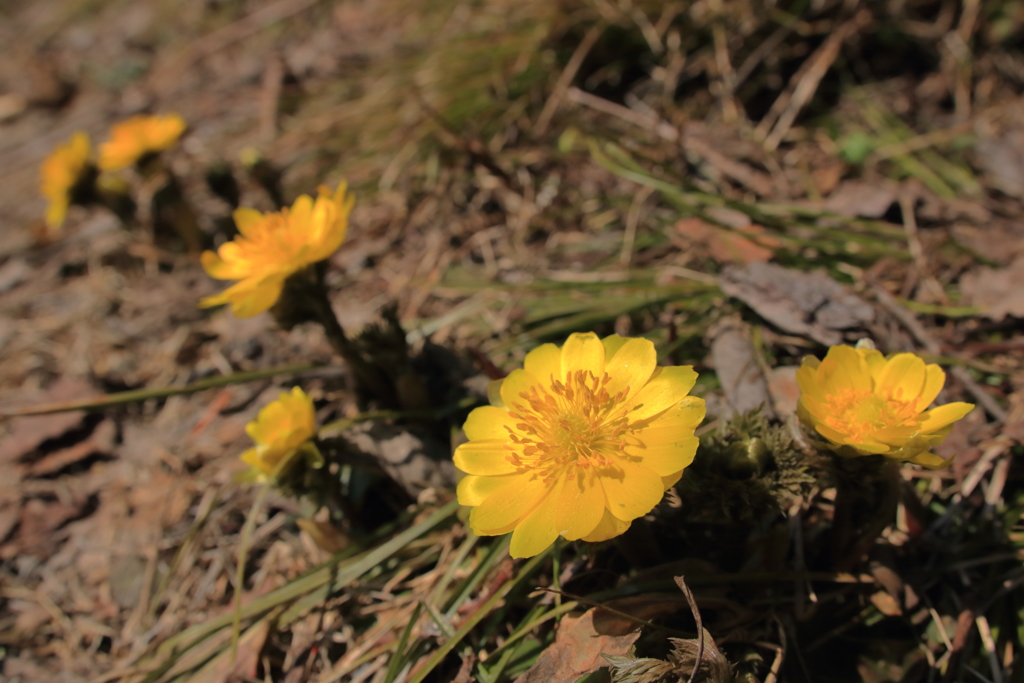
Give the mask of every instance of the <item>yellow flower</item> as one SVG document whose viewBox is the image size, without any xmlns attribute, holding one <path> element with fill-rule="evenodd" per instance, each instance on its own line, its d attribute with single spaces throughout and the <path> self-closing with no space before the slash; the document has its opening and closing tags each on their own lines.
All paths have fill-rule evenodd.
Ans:
<svg viewBox="0 0 1024 683">
<path fill-rule="evenodd" d="M 186 129 L 186 123 L 177 113 L 163 116 L 154 116 L 138 115 L 114 125 L 110 131 L 110 139 L 99 147 L 99 167 L 106 171 L 114 171 L 129 167 L 147 154 L 160 152 L 172 146 Z"/>
<path fill-rule="evenodd" d="M 801 393 L 797 409 L 800 418 L 829 442 L 829 447 L 840 455 L 853 456 L 880 454 L 893 459 L 904 460 L 934 469 L 946 466 L 948 462 L 929 452 L 931 448 L 941 443 L 952 429 L 952 423 L 969 413 L 975 406 L 965 403 L 952 403 L 927 410 L 945 384 L 945 373 L 935 364 L 926 365 L 921 358 L 912 353 L 901 353 L 886 359 L 878 350 L 841 345 L 831 347 L 823 361 L 808 356 L 796 374 Z"/>
<path fill-rule="evenodd" d="M 305 195 L 299 197 L 289 209 L 285 208 L 279 213 L 262 214 L 252 209 L 238 209 L 233 214 L 240 236 L 218 248 L 217 253 L 206 251 L 201 256 L 202 266 L 212 278 L 240 281 L 219 294 L 204 298 L 200 304 L 203 308 L 228 303 L 237 317 L 250 317 L 269 309 L 278 301 L 287 277 L 309 265 L 328 258 L 341 246 L 347 231 L 347 219 L 354 202 L 354 198 L 345 196 L 346 185 L 343 181 L 332 195 L 327 187 L 320 186 L 317 200 Z"/>
<path fill-rule="evenodd" d="M 88 135 L 83 132 L 76 132 L 68 142 L 57 147 L 44 161 L 41 168 L 41 192 L 49 202 L 45 218 L 47 226 L 52 230 L 59 228 L 63 223 L 72 200 L 72 191 L 83 178 L 89 166 L 91 147 Z"/>
<path fill-rule="evenodd" d="M 275 478 L 283 471 L 305 443 L 316 434 L 315 414 L 312 399 L 298 387 L 294 387 L 291 392 L 282 392 L 276 400 L 263 407 L 255 420 L 246 425 L 246 432 L 257 445 L 241 454 L 241 460 L 251 466 L 258 474 L 259 479 Z"/>
<path fill-rule="evenodd" d="M 455 465 L 468 474 L 458 485 L 458 502 L 473 507 L 469 519 L 473 532 L 484 536 L 513 532 L 510 550 L 513 557 L 531 557 L 543 551 L 560 535 L 569 540 L 603 541 L 623 533 L 634 519 L 649 513 L 692 461 L 698 444 L 694 431 L 705 415 L 704 399 L 688 396 L 697 376 L 692 367 L 657 367 L 655 347 L 649 340 L 612 335 L 602 340 L 592 333 L 572 334 L 562 348 L 547 343 L 528 353 L 523 368 L 490 386 L 490 405 L 472 410 L 463 428 L 470 441 L 455 449 Z"/>
</svg>

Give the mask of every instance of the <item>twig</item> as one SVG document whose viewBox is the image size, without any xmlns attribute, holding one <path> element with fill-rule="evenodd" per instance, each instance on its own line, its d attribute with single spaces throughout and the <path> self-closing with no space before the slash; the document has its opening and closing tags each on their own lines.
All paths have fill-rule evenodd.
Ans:
<svg viewBox="0 0 1024 683">
<path fill-rule="evenodd" d="M 258 32 L 267 26 L 295 15 L 317 4 L 320 0 L 280 0 L 264 6 L 241 19 L 201 37 L 173 56 L 162 66 L 155 69 L 151 81 L 158 90 L 172 87 L 180 82 L 180 75 L 194 63 L 207 56 L 223 49 Z"/>
<path fill-rule="evenodd" d="M 23 416 L 52 414 L 79 410 L 96 411 L 113 406 L 153 399 L 193 393 L 223 386 L 267 379 L 280 374 L 299 374 L 315 370 L 340 370 L 340 368 L 314 364 L 304 363 L 255 371 L 243 372 L 201 380 L 184 386 L 133 390 L 105 395 L 77 401 L 41 405 L 0 412 L 0 420 Z"/>
<path fill-rule="evenodd" d="M 695 679 L 702 662 L 705 647 L 704 636 L 705 631 L 703 627 L 702 618 L 694 596 L 692 592 L 686 584 L 683 576 L 674 577 L 674 581 L 683 593 L 690 607 L 695 620 L 698 640 L 694 664 L 690 674 L 689 683 L 693 683 Z"/>
<path fill-rule="evenodd" d="M 975 619 L 975 623 L 978 629 L 985 650 L 988 657 L 992 674 L 993 683 L 1003 683 L 1003 673 L 999 663 L 994 640 L 987 619 L 984 615 L 980 614 Z"/>
<path fill-rule="evenodd" d="M 813 96 L 819 84 L 837 58 L 844 42 L 851 36 L 863 29 L 871 22 L 872 17 L 869 11 L 862 9 L 853 17 L 839 26 L 811 56 L 790 81 L 790 88 L 777 99 L 769 113 L 757 128 L 756 134 L 764 138 L 764 145 L 767 150 L 775 150 L 791 127 L 800 112 Z M 772 124 L 772 116 L 778 116 L 770 133 L 766 132 Z"/>
<path fill-rule="evenodd" d="M 628 268 L 631 260 L 641 211 L 644 203 L 654 191 L 652 187 L 644 187 L 635 195 L 627 214 L 622 249 L 620 255 L 620 263 L 623 267 Z"/>
<path fill-rule="evenodd" d="M 278 54 L 272 54 L 269 58 L 262 80 L 259 103 L 259 138 L 266 142 L 272 141 L 277 131 L 277 117 L 279 104 L 285 73 L 284 62 Z"/>
<path fill-rule="evenodd" d="M 918 233 L 915 211 L 915 194 L 905 189 L 899 193 L 898 203 L 900 207 L 908 245 L 908 249 L 914 261 L 919 282 L 925 275 L 927 263 Z"/>
<path fill-rule="evenodd" d="M 609 101 L 573 87 L 567 91 L 567 99 L 595 110 L 617 117 L 629 123 L 645 129 L 670 142 L 682 140 L 685 148 L 705 160 L 717 170 L 761 196 L 771 196 L 774 191 L 774 184 L 770 177 L 742 163 L 729 158 L 714 149 L 712 145 L 696 135 L 685 132 L 681 134 L 677 128 L 655 117 Z"/>
<path fill-rule="evenodd" d="M 533 128 L 533 135 L 538 138 L 545 132 L 553 116 L 564 97 L 587 55 L 604 31 L 604 25 L 598 25 L 590 28 L 581 41 L 567 63 L 553 89 Z"/>
<path fill-rule="evenodd" d="M 1005 487 L 1011 462 L 1011 458 L 1007 456 L 999 460 L 994 467 L 989 483 L 985 491 L 985 502 L 988 509 L 994 509 L 1000 498 Z"/>
<path fill-rule="evenodd" d="M 998 457 L 1010 449 L 1011 442 L 1007 439 L 1000 439 L 984 451 L 981 457 L 974 465 L 968 475 L 963 481 L 960 488 L 960 493 L 963 498 L 967 498 L 974 490 L 979 483 L 993 461 Z"/>
</svg>

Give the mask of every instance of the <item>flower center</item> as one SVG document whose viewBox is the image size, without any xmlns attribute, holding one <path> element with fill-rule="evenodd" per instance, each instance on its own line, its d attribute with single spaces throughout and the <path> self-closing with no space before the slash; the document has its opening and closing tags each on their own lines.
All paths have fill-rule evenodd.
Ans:
<svg viewBox="0 0 1024 683">
<path fill-rule="evenodd" d="M 611 378 L 606 372 L 600 379 L 591 372 L 582 370 L 566 374 L 564 382 L 551 377 L 551 386 L 535 385 L 519 395 L 523 402 L 512 403 L 510 415 L 516 422 L 515 429 L 508 428 L 511 440 L 517 445 L 507 447 L 512 453 L 506 458 L 517 467 L 535 472 L 547 481 L 553 481 L 564 473 L 571 480 L 602 468 L 612 467 L 626 445 L 641 445 L 625 414 L 615 409 L 621 406 L 628 392 L 628 387 L 612 395 L 606 390 Z"/>
<path fill-rule="evenodd" d="M 862 442 L 882 430 L 894 427 L 916 426 L 919 422 L 914 400 L 904 400 L 902 388 L 889 388 L 881 394 L 869 390 L 857 391 L 849 389 L 841 391 L 827 397 L 825 403 L 830 415 L 824 420 L 824 424 L 839 432 L 849 436 L 853 442 Z"/>
</svg>

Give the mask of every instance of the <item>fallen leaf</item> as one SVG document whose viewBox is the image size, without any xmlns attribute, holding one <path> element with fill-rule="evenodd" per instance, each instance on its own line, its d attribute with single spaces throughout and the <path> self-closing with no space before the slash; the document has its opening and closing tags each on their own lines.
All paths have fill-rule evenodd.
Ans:
<svg viewBox="0 0 1024 683">
<path fill-rule="evenodd" d="M 720 288 L 728 295 L 741 300 L 769 322 L 790 333 L 807 336 L 824 345 L 833 345 L 842 342 L 841 330 L 861 327 L 874 319 L 874 308 L 823 273 L 806 273 L 787 269 L 774 264 L 756 263 L 743 267 L 728 267 L 720 277 Z"/>
<path fill-rule="evenodd" d="M 103 420 L 88 438 L 70 447 L 54 451 L 45 455 L 39 460 L 35 462 L 26 470 L 27 474 L 37 477 L 53 474 L 81 460 L 94 453 L 109 454 L 114 445 L 116 434 L 116 425 L 110 420 Z"/>
<path fill-rule="evenodd" d="M 81 424 L 85 414 L 82 410 L 48 415 L 17 417 L 10 421 L 9 433 L 0 444 L 0 463 L 11 462 L 21 458 L 34 450 L 46 440 L 58 437 Z M 70 401 L 87 397 L 94 394 L 88 382 L 77 379 L 61 378 L 50 387 L 32 403 L 53 403 Z"/>
<path fill-rule="evenodd" d="M 618 656 L 626 654 L 640 635 L 640 625 L 634 623 L 632 631 L 622 635 L 612 635 L 598 631 L 595 622 L 596 609 L 591 609 L 578 618 L 566 616 L 560 622 L 554 643 L 542 652 L 533 666 L 517 679 L 517 683 L 573 683 L 581 677 L 608 665 L 602 655 Z M 616 620 L 602 624 L 608 629 L 619 624 Z"/>
<path fill-rule="evenodd" d="M 960 283 L 963 298 L 962 303 L 971 306 L 975 306 L 985 309 L 984 315 L 996 321 L 1001 321 L 1008 315 L 1016 317 L 1024 317 L 1024 257 L 1018 257 L 1010 266 L 1000 269 L 981 267 L 962 276 Z"/>
<path fill-rule="evenodd" d="M 50 556 L 58 542 L 53 533 L 66 522 L 80 515 L 85 507 L 85 500 L 79 504 L 47 503 L 39 499 L 30 499 L 21 510 L 21 523 L 16 542 L 11 545 L 17 546 L 18 553 L 43 558 Z"/>
<path fill-rule="evenodd" d="M 675 228 L 684 238 L 693 243 L 704 245 L 710 256 L 720 263 L 749 264 L 755 262 L 763 262 L 769 260 L 774 254 L 772 247 L 777 247 L 780 241 L 768 234 L 762 226 L 752 224 L 732 229 L 728 229 L 713 225 L 697 217 L 683 219 L 676 223 Z"/>
<path fill-rule="evenodd" d="M 987 174 L 990 183 L 999 190 L 1012 197 L 1024 198 L 1024 128 L 1014 128 L 1006 131 L 998 138 L 979 139 L 974 146 L 976 164 Z"/>
<path fill-rule="evenodd" d="M 304 518 L 295 520 L 300 529 L 307 534 L 318 547 L 328 553 L 335 554 L 351 546 L 352 542 L 351 538 L 339 530 L 330 522 Z"/>
<path fill-rule="evenodd" d="M 19 520 L 20 514 L 19 510 L 16 504 L 0 506 L 0 545 L 5 541 Z"/>
<path fill-rule="evenodd" d="M 737 316 L 724 319 L 709 329 L 712 362 L 721 385 L 728 406 L 731 410 L 724 417 L 728 417 L 735 413 L 744 413 L 764 405 L 768 416 L 773 415 L 772 403 L 768 385 L 755 356 L 756 351 L 751 340 L 750 327 Z"/>
<path fill-rule="evenodd" d="M 845 170 L 846 166 L 841 160 L 835 159 L 830 159 L 825 165 L 814 169 L 812 173 L 812 178 L 819 193 L 823 196 L 828 196 L 833 192 L 839 183 Z"/>
<path fill-rule="evenodd" d="M 237 652 L 234 658 L 230 645 L 198 672 L 189 678 L 190 683 L 233 683 L 239 680 L 251 680 L 255 678 L 260 654 L 269 631 L 269 621 L 264 619 L 243 633 L 237 645 Z"/>
<path fill-rule="evenodd" d="M 800 390 L 796 380 L 797 366 L 784 366 L 771 369 L 767 376 L 768 388 L 776 414 L 781 418 L 796 414 L 797 406 L 800 395 Z"/>
<path fill-rule="evenodd" d="M 851 180 L 840 184 L 830 195 L 825 203 L 825 209 L 830 212 L 845 216 L 871 218 L 881 218 L 898 198 L 898 185 L 889 182 L 873 183 L 862 181 Z"/>
<path fill-rule="evenodd" d="M 883 590 L 873 594 L 870 598 L 871 603 L 885 616 L 898 616 L 902 614 L 902 610 L 897 602 L 893 597 Z"/>
</svg>

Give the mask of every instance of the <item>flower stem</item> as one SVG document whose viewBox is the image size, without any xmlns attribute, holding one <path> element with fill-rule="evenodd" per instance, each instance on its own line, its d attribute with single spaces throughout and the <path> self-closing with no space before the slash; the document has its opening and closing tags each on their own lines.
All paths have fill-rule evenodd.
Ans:
<svg viewBox="0 0 1024 683">
<path fill-rule="evenodd" d="M 302 322 L 316 322 L 322 326 L 328 341 L 336 353 L 349 365 L 355 379 L 357 390 L 374 398 L 384 407 L 398 407 L 396 392 L 391 382 L 384 372 L 366 359 L 357 345 L 346 334 L 331 305 L 323 278 L 325 263 L 321 262 L 296 273 L 287 279 L 281 298 L 271 311 L 279 325 L 287 330 Z"/>
<path fill-rule="evenodd" d="M 838 571 L 846 571 L 852 568 L 870 548 L 878 536 L 895 518 L 899 497 L 899 463 L 879 456 L 867 456 L 860 458 L 836 458 L 836 479 L 837 489 L 833 522 L 833 566 Z"/>
</svg>

